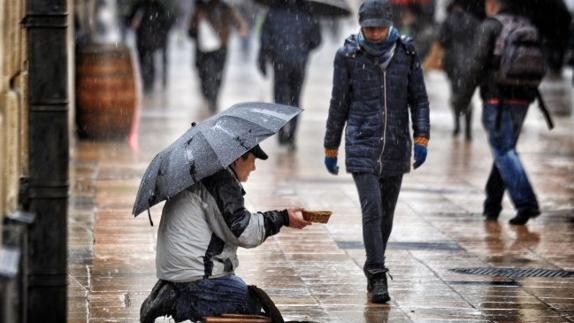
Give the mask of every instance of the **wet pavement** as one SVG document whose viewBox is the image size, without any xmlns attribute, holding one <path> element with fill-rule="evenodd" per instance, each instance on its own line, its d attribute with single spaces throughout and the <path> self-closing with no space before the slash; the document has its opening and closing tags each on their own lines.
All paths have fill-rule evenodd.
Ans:
<svg viewBox="0 0 574 323">
<path fill-rule="evenodd" d="M 541 202 L 543 215 L 524 226 L 509 226 L 508 221 L 514 214 L 510 202 L 505 198 L 505 208 L 498 223 L 484 222 L 481 216 L 483 189 L 492 161 L 480 123 L 479 108 L 474 111 L 474 141 L 468 142 L 451 136 L 452 122 L 448 106 L 448 89 L 443 73 L 431 72 L 426 77 L 431 103 L 432 136 L 426 164 L 405 177 L 386 260 L 394 279 L 390 283 L 391 302 L 387 305 L 370 305 L 361 268 L 364 258 L 358 197 L 350 174 L 331 176 L 324 170 L 322 142 L 331 88 L 332 62 L 336 46 L 327 36 L 319 52 L 313 55 L 304 90 L 302 119 L 296 152 L 292 153 L 277 145 L 275 137 L 262 144 L 270 156 L 269 160 L 257 163 L 258 168 L 245 186 L 247 206 L 251 211 L 300 206 L 311 209 L 327 209 L 335 212 L 327 225 L 316 224 L 301 231 L 285 228 L 258 248 L 240 251 L 239 275 L 249 284 L 255 284 L 267 291 L 288 320 L 310 320 L 318 322 L 574 322 L 574 277 L 536 277 L 514 278 L 510 270 L 507 276 L 478 275 L 459 273 L 451 269 L 488 267 L 574 271 L 574 119 L 570 117 L 555 118 L 557 128 L 549 133 L 538 108 L 531 108 L 519 146 L 521 156 Z M 144 98 L 136 147 L 125 142 L 79 142 L 73 152 L 69 222 L 69 322 L 136 322 L 139 317 L 139 306 L 156 281 L 154 259 L 157 226 L 161 211 L 161 205 L 150 210 L 156 226 L 151 227 L 145 214 L 135 219 L 130 214 L 142 173 L 154 155 L 185 131 L 192 121 L 199 121 L 207 116 L 191 64 L 189 42 L 173 39 L 170 88 Z M 271 99 L 271 83 L 257 75 L 253 61 L 246 62 L 232 49 L 220 106 L 227 107 L 236 102 Z"/>
</svg>

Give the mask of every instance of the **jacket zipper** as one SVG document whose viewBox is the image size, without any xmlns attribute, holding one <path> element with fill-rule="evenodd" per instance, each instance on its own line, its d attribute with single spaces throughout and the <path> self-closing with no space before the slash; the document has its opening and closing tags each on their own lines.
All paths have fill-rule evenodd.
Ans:
<svg viewBox="0 0 574 323">
<path fill-rule="evenodd" d="M 387 124 L 388 117 L 387 108 L 387 84 L 386 70 L 384 70 L 383 73 L 384 98 L 384 115 L 383 136 L 382 138 L 383 142 L 383 146 L 380 154 L 379 157 L 378 164 L 379 162 L 379 174 L 382 175 L 382 159 L 385 149 L 386 144 Z"/>
</svg>

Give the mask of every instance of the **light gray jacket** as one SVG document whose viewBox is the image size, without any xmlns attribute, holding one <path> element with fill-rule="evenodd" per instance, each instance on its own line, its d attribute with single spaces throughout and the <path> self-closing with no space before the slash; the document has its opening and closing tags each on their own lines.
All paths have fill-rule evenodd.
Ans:
<svg viewBox="0 0 574 323">
<path fill-rule="evenodd" d="M 245 192 L 231 168 L 221 171 L 205 179 L 167 201 L 163 209 L 158 233 L 156 263 L 157 278 L 175 282 L 187 282 L 202 279 L 220 277 L 233 273 L 238 264 L 236 252 L 238 247 L 253 248 L 263 243 L 268 236 L 278 233 L 281 227 L 288 224 L 287 210 L 252 213 L 245 209 L 243 196 Z"/>
</svg>

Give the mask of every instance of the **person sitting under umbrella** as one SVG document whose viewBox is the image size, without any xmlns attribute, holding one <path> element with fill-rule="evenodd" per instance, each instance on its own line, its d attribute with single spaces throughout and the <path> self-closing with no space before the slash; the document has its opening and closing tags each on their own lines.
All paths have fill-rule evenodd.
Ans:
<svg viewBox="0 0 574 323">
<path fill-rule="evenodd" d="M 257 145 L 237 159 L 228 167 L 202 180 L 168 200 L 164 206 L 158 233 L 156 263 L 158 282 L 142 306 L 141 313 L 141 322 L 153 322 L 156 317 L 164 315 L 172 315 L 176 321 L 188 320 L 197 321 L 206 316 L 216 316 L 226 313 L 249 314 L 260 314 L 261 306 L 250 293 L 244 281 L 233 273 L 238 266 L 237 247 L 254 248 L 263 243 L 267 237 L 277 234 L 284 225 L 299 229 L 311 224 L 303 219 L 300 208 L 251 213 L 244 206 L 244 190 L 240 182 L 246 182 L 251 172 L 256 169 L 255 164 L 256 158 L 266 160 L 269 156 Z"/>
</svg>

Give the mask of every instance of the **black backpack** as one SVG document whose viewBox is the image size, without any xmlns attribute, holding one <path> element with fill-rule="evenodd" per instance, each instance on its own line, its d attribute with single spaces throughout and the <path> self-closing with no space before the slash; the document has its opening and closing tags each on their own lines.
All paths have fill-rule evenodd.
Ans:
<svg viewBox="0 0 574 323">
<path fill-rule="evenodd" d="M 493 17 L 503 25 L 502 30 L 495 43 L 494 55 L 500 57 L 500 65 L 496 75 L 496 82 L 503 85 L 535 87 L 539 86 L 546 72 L 545 58 L 543 53 L 541 37 L 538 30 L 527 18 L 513 15 L 500 14 Z"/>
</svg>

